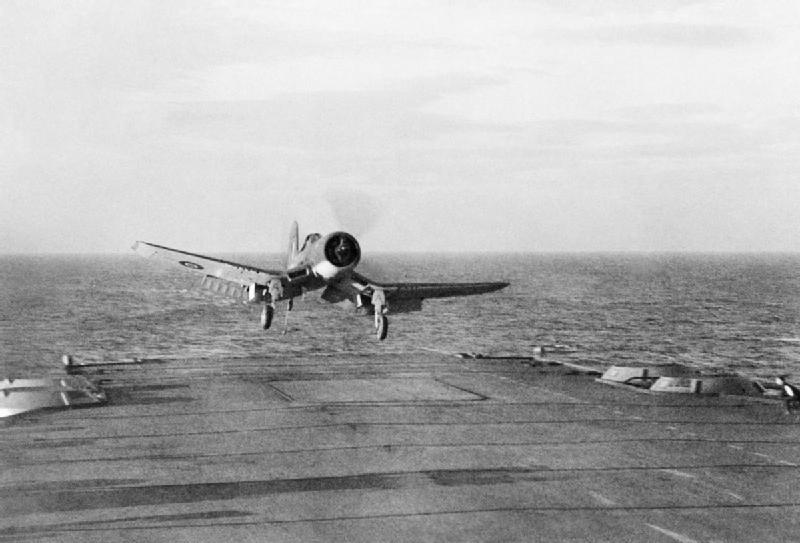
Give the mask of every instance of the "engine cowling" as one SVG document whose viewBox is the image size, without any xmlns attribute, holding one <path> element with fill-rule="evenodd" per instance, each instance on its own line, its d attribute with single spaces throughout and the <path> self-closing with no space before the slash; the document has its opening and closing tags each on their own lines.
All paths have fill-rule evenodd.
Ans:
<svg viewBox="0 0 800 543">
<path fill-rule="evenodd" d="M 313 268 L 315 274 L 328 279 L 332 278 L 354 268 L 360 262 L 361 251 L 357 240 L 351 235 L 345 232 L 334 232 L 319 240 L 317 245 L 320 253 Z"/>
</svg>

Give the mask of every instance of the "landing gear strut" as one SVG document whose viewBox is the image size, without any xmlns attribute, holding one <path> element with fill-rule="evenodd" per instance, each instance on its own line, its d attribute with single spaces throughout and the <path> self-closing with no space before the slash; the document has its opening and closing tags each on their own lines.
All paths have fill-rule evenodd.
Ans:
<svg viewBox="0 0 800 543">
<path fill-rule="evenodd" d="M 373 287 L 371 295 L 372 306 L 375 311 L 375 337 L 382 341 L 384 340 L 389 332 L 389 319 L 387 319 L 385 314 L 387 309 L 386 302 L 386 294 L 382 288 Z"/>
<path fill-rule="evenodd" d="M 275 310 L 275 304 L 283 296 L 283 286 L 281 280 L 277 278 L 274 278 L 269 281 L 268 286 L 269 298 L 270 302 L 264 304 L 261 316 L 261 325 L 264 330 L 269 329 L 272 323 Z"/>
<path fill-rule="evenodd" d="M 383 340 L 387 337 L 388 329 L 388 320 L 385 314 L 387 308 L 385 292 L 380 288 L 374 288 L 372 293 L 371 300 L 374 310 L 376 336 L 378 340 Z"/>
<path fill-rule="evenodd" d="M 284 314 L 284 324 L 283 329 L 281 333 L 283 335 L 287 334 L 289 330 L 289 326 L 288 322 L 289 318 L 289 313 L 293 308 L 293 298 L 289 298 L 286 306 L 286 310 Z"/>
</svg>

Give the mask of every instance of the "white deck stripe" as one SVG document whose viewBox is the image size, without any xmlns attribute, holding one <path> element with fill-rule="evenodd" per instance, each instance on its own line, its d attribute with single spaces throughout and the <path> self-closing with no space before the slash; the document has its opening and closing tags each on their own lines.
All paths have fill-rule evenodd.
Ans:
<svg viewBox="0 0 800 543">
<path fill-rule="evenodd" d="M 688 537 L 683 535 L 652 524 L 645 524 L 649 527 L 667 536 L 672 538 L 681 543 L 698 543 L 697 541 Z"/>
</svg>

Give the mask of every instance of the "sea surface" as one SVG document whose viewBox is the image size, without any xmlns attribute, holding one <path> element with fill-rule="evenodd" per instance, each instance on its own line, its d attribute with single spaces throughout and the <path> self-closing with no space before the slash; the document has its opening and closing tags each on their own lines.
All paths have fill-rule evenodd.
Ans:
<svg viewBox="0 0 800 543">
<path fill-rule="evenodd" d="M 426 301 L 423 312 L 390 316 L 389 338 L 384 342 L 375 341 L 370 318 L 352 314 L 310 296 L 296 303 L 284 330 L 284 313 L 278 312 L 271 331 L 259 328 L 259 309 L 199 289 L 199 277 L 183 269 L 131 255 L 99 256 L 0 256 L 0 378 L 31 376 L 60 370 L 60 356 L 67 353 L 82 361 L 119 361 L 132 358 L 216 358 L 338 352 L 371 353 L 426 350 L 530 355 L 536 345 L 559 342 L 575 347 L 576 353 L 560 356 L 597 366 L 678 362 L 706 370 L 729 371 L 764 377 L 782 373 L 800 377 L 800 255 L 542 254 L 387 255 L 372 256 L 362 273 L 400 281 L 511 281 L 509 289 L 483 296 Z M 277 255 L 219 255 L 271 268 L 279 267 Z"/>
</svg>

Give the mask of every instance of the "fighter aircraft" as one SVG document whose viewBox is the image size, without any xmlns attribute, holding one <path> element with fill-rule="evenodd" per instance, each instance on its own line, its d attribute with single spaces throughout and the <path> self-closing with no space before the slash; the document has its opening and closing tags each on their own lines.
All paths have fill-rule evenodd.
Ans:
<svg viewBox="0 0 800 543">
<path fill-rule="evenodd" d="M 217 292 L 238 298 L 250 304 L 263 304 L 260 323 L 264 329 L 270 328 L 277 302 L 286 301 L 286 310 L 291 310 L 294 298 L 311 291 L 320 291 L 320 297 L 328 302 L 354 309 L 366 315 L 374 315 L 376 338 L 384 341 L 388 332 L 388 320 L 386 316 L 390 308 L 394 314 L 421 310 L 423 299 L 463 296 L 487 293 L 505 288 L 510 283 L 504 282 L 453 283 L 381 283 L 371 280 L 355 270 L 361 259 L 361 249 L 355 237 L 347 232 L 338 231 L 325 235 L 310 233 L 300 248 L 298 223 L 294 222 L 291 226 L 289 247 L 284 270 L 270 270 L 179 250 L 141 241 L 134 242 L 133 249 L 144 257 L 157 257 L 175 262 L 189 270 L 204 275 L 201 285 Z"/>
</svg>

